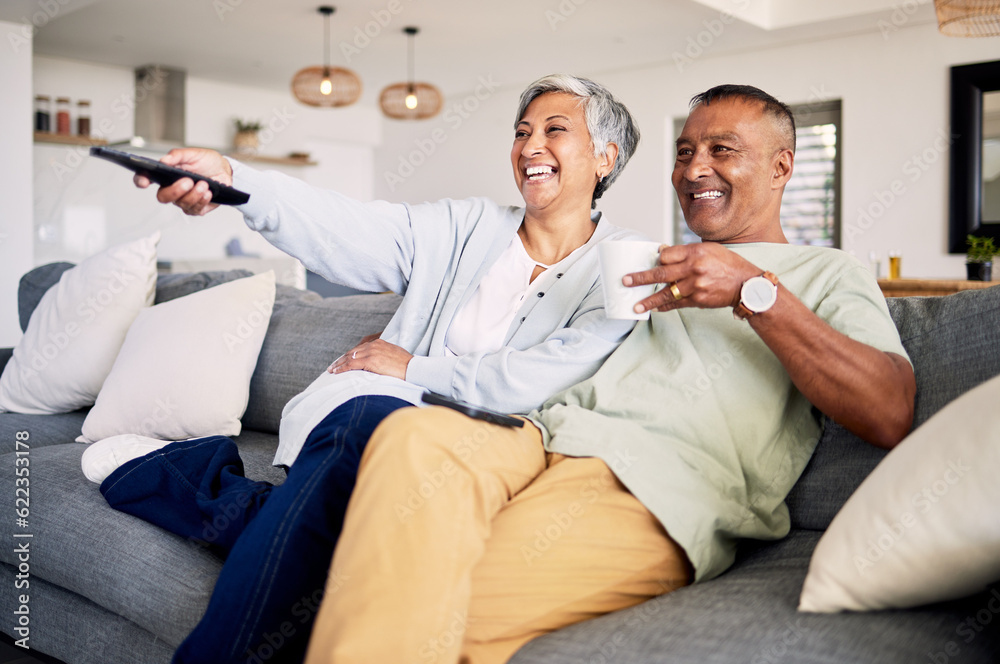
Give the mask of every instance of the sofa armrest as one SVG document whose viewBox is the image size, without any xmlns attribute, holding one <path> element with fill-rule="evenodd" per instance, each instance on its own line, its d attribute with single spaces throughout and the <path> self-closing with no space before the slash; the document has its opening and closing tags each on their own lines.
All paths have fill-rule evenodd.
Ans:
<svg viewBox="0 0 1000 664">
<path fill-rule="evenodd" d="M 12 356 L 13 352 L 13 348 L 0 348 L 0 373 L 1 375 L 5 367 L 5 366 Z"/>
</svg>

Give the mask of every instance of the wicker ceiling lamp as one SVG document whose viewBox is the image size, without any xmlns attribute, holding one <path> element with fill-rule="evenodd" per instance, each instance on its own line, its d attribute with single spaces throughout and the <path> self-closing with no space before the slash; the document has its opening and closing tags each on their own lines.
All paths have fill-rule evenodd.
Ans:
<svg viewBox="0 0 1000 664">
<path fill-rule="evenodd" d="M 965 37 L 977 37 L 1000 36 L 1000 0 L 935 0 L 935 5 L 940 32 L 946 36 Z"/>
<path fill-rule="evenodd" d="M 349 70 L 329 65 L 330 41 L 329 27 L 330 17 L 336 9 L 331 6 L 320 6 L 317 11 L 325 17 L 324 40 L 324 65 L 304 68 L 295 74 L 291 84 L 292 91 L 297 100 L 307 105 L 319 107 L 339 107 L 353 104 L 361 97 L 361 81 L 355 73 Z"/>
<path fill-rule="evenodd" d="M 417 27 L 406 27 L 403 31 L 408 37 L 408 78 L 406 83 L 399 83 L 390 85 L 383 89 L 380 96 L 380 105 L 383 112 L 388 118 L 407 120 L 417 120 L 431 118 L 441 111 L 443 103 L 443 98 L 439 90 L 431 84 L 420 82 L 414 82 L 413 65 L 413 48 L 414 36 L 419 32 Z"/>
</svg>

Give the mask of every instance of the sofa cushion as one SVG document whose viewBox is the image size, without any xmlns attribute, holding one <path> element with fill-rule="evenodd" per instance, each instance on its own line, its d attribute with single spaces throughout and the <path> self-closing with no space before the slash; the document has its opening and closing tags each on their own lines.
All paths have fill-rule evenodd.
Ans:
<svg viewBox="0 0 1000 664">
<path fill-rule="evenodd" d="M 140 312 L 129 330 L 116 360 L 84 425 L 80 442 L 93 442 L 119 434 L 134 433 L 162 440 L 180 440 L 209 435 L 237 435 L 241 430 L 241 419 L 248 402 L 249 385 L 269 322 L 275 294 L 275 277 L 272 271 L 233 281 L 150 307 Z"/>
<path fill-rule="evenodd" d="M 916 401 L 914 427 L 919 426 L 947 404 L 965 392 L 1000 373 L 1000 354 L 997 343 L 1000 326 L 1000 286 L 965 292 L 943 297 L 890 298 L 887 303 L 904 345 L 913 362 L 918 387 Z"/>
<path fill-rule="evenodd" d="M 529 642 L 510 660 L 510 664 L 576 664 L 580 662 L 614 662 L 618 664 L 643 664 L 660 661 L 675 664 L 832 664 L 836 663 L 907 664 L 938 661 L 953 664 L 983 664 L 994 661 L 1000 650 L 1000 630 L 984 626 L 998 618 L 989 608 L 1000 595 L 1000 588 L 957 601 L 902 611 L 889 610 L 874 613 L 810 614 L 796 612 L 800 590 L 819 532 L 793 531 L 786 539 L 775 543 L 745 546 L 734 567 L 716 579 L 682 589 L 628 609 L 569 627 Z M 970 618 L 979 622 L 974 629 L 966 623 Z"/>
<path fill-rule="evenodd" d="M 29 320 L 41 299 L 51 286 L 58 283 L 63 273 L 73 267 L 74 263 L 64 262 L 56 262 L 37 267 L 26 273 L 20 278 L 18 293 L 18 305 L 19 323 L 22 331 L 26 331 Z"/>
<path fill-rule="evenodd" d="M 242 278 L 253 276 L 253 272 L 245 269 L 236 269 L 227 271 L 213 271 L 193 273 L 163 274 L 158 276 L 154 305 L 165 302 Z"/>
<path fill-rule="evenodd" d="M 12 358 L 13 354 L 13 348 L 0 348 L 0 373 L 2 373 L 8 361 Z"/>
<path fill-rule="evenodd" d="M 919 426 L 955 398 L 1000 373 L 1000 354 L 997 350 L 998 331 L 1000 327 L 1000 286 L 941 297 L 891 298 L 887 300 L 890 312 L 899 330 L 902 342 L 913 363 L 917 382 L 914 427 Z M 825 530 L 846 500 L 887 453 L 866 443 L 825 417 L 823 434 L 810 462 L 787 499 L 793 527 Z"/>
<path fill-rule="evenodd" d="M 864 479 L 886 455 L 886 451 L 867 443 L 824 416 L 822 436 L 805 470 L 790 492 L 786 500 L 793 528 L 803 528 L 820 531 L 825 530 L 841 507 L 853 493 Z"/>
<path fill-rule="evenodd" d="M 39 652 L 73 664 L 170 664 L 174 649 L 154 634 L 82 597 L 34 576 L 30 581 L 30 613 L 37 618 L 30 623 L 30 649 L 36 657 L 31 659 L 15 658 L 13 664 L 24 664 L 51 661 L 38 659 Z M 15 630 L 18 618 L 12 610 L 20 605 L 19 596 L 25 591 L 16 587 L 18 571 L 8 565 L 0 563 L 0 605 L 12 608 L 0 615 L 0 631 L 21 638 Z M 143 653 L 138 659 L 136 653 Z M 1 657 L 0 661 L 9 662 Z"/>
<path fill-rule="evenodd" d="M 87 481 L 80 470 L 80 457 L 86 445 L 67 444 L 31 450 L 31 508 L 28 531 L 34 535 L 31 541 L 31 574 L 87 598 L 151 631 L 175 648 L 192 628 L 203 611 L 221 566 L 218 558 L 199 546 L 126 514 L 110 509 L 98 490 L 98 485 Z M 0 477 L 0 486 L 10 495 L 14 495 L 14 472 L 8 469 Z M 1 561 L 16 566 L 16 554 L 12 545 L 0 552 Z M 14 469 L 12 454 L 0 458 L 4 468 Z"/>
<path fill-rule="evenodd" d="M 15 413 L 0 413 L 0 441 L 14 441 L 17 432 L 28 432 L 30 449 L 54 445 L 59 445 L 71 442 L 81 433 L 82 425 L 90 409 L 84 409 L 68 413 L 48 415 L 35 415 Z M 4 451 L 14 450 L 13 444 L 8 442 Z"/>
<path fill-rule="evenodd" d="M 151 632 L 175 648 L 202 615 L 223 561 L 201 546 L 134 517 L 111 509 L 99 492 L 99 486 L 84 479 L 79 462 L 86 445 L 73 443 L 30 449 L 31 507 L 27 532 L 31 532 L 31 579 L 41 579 L 85 598 Z M 276 437 L 257 434 L 246 440 L 235 439 L 252 478 L 263 479 L 256 469 L 267 468 L 267 479 L 280 479 L 284 474 L 268 465 L 276 447 Z M 15 485 L 14 454 L 0 455 L 0 490 L 13 497 Z M 0 550 L 0 562 L 17 565 L 13 544 Z"/>
<path fill-rule="evenodd" d="M 276 452 L 278 439 L 276 435 L 252 430 L 244 429 L 240 435 L 232 439 L 236 444 L 239 450 L 240 456 L 244 463 L 244 469 L 246 476 L 259 480 L 266 481 L 276 485 L 283 483 L 286 477 L 286 472 L 281 468 L 271 465 Z"/>
<path fill-rule="evenodd" d="M 317 294 L 279 285 L 268 333 L 265 338 L 251 382 L 248 406 L 242 421 L 245 428 L 277 433 L 282 409 L 289 400 L 308 386 L 339 356 L 355 345 L 364 336 L 382 331 L 398 307 L 402 297 L 393 294 L 363 295 L 323 298 Z"/>
</svg>

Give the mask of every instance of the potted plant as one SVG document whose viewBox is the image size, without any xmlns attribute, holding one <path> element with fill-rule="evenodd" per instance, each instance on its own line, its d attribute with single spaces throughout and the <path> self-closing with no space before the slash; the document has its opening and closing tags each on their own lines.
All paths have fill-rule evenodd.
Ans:
<svg viewBox="0 0 1000 664">
<path fill-rule="evenodd" d="M 236 133 L 234 137 L 234 146 L 237 152 L 242 153 L 255 154 L 259 146 L 259 138 L 258 133 L 262 127 L 260 121 L 245 121 L 237 118 L 233 121 L 236 127 Z"/>
<path fill-rule="evenodd" d="M 966 266 L 968 280 L 981 281 L 991 281 L 992 259 L 995 255 L 1000 254 L 1000 250 L 995 245 L 993 239 L 968 235 L 967 240 L 968 249 Z"/>
</svg>

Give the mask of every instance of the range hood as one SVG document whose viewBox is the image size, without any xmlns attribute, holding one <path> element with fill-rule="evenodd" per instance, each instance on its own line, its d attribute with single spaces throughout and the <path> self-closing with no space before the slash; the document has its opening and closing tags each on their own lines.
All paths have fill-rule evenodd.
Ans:
<svg viewBox="0 0 1000 664">
<path fill-rule="evenodd" d="M 185 119 L 186 71 L 159 65 L 148 65 L 135 69 L 134 132 L 132 138 L 112 144 L 116 147 L 129 147 L 154 152 L 165 152 L 185 145 Z"/>
</svg>

